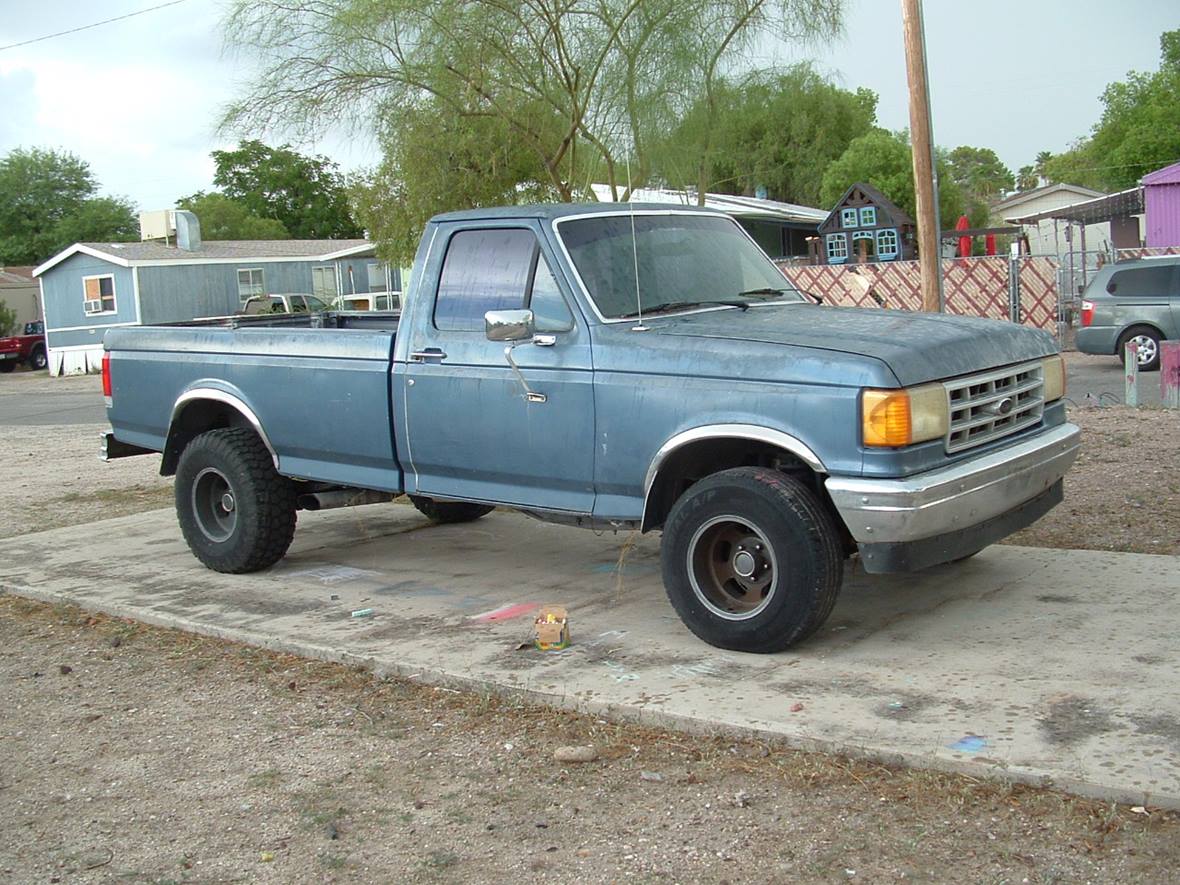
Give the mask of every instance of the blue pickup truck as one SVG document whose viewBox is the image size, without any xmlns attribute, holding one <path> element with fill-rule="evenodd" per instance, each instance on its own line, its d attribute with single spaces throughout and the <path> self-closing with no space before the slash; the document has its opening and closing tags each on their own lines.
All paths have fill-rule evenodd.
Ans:
<svg viewBox="0 0 1180 885">
<path fill-rule="evenodd" d="M 112 329 L 106 333 L 103 378 L 112 431 L 103 438 L 105 458 L 162 452 L 161 474 L 174 476 L 178 522 L 193 553 L 207 567 L 232 574 L 264 569 L 285 556 L 300 510 L 376 502 L 404 494 L 433 521 L 457 523 L 478 519 L 499 506 L 572 526 L 662 532 L 662 577 L 671 603 L 693 633 L 719 647 L 754 652 L 779 651 L 811 635 L 832 612 L 848 558 L 858 554 L 867 572 L 913 571 L 966 557 L 1034 521 L 1062 500 L 1062 479 L 1079 450 L 1079 430 L 1065 421 L 1063 363 L 1049 335 L 1008 323 L 949 316 L 822 306 L 794 288 L 731 217 L 691 208 L 551 205 L 467 211 L 437 216 L 425 230 L 400 314 L 319 314 L 230 319 L 213 323 Z"/>
</svg>

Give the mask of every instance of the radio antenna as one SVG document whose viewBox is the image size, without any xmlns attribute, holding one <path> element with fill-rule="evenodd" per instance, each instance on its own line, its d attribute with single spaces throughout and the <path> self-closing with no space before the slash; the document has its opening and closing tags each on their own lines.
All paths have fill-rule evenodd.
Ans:
<svg viewBox="0 0 1180 885">
<path fill-rule="evenodd" d="M 637 251 L 637 243 L 635 223 L 635 216 L 629 154 L 626 159 L 627 185 L 627 191 L 631 230 L 635 287 L 637 323 L 631 331 L 646 331 L 649 329 L 643 323 L 641 297 Z"/>
</svg>

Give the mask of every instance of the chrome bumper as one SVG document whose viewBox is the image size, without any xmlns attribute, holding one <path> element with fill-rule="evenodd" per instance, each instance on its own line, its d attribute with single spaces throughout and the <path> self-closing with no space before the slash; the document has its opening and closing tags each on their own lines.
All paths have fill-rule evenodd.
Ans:
<svg viewBox="0 0 1180 885">
<path fill-rule="evenodd" d="M 1043 431 L 1030 440 L 944 468 L 901 479 L 866 479 L 831 477 L 825 483 L 834 505 L 858 544 L 884 544 L 907 543 L 960 531 L 1002 516 L 1051 489 L 1063 477 L 1079 453 L 1081 432 L 1077 426 L 1069 423 Z"/>
</svg>

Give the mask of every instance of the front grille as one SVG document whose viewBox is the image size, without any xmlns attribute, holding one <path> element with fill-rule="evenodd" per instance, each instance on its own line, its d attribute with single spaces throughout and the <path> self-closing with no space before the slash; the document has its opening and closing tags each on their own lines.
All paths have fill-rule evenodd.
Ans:
<svg viewBox="0 0 1180 885">
<path fill-rule="evenodd" d="M 946 453 L 955 453 L 996 440 L 1038 423 L 1042 417 L 1044 402 L 1043 370 L 1040 361 L 988 372 L 944 382 L 948 398 L 950 418 L 949 429 L 945 439 Z"/>
</svg>

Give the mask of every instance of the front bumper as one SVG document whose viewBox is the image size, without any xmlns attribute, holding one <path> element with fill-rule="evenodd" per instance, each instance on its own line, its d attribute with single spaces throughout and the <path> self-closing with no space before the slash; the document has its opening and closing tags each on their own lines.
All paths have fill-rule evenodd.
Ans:
<svg viewBox="0 0 1180 885">
<path fill-rule="evenodd" d="M 1080 428 L 1068 423 L 1044 431 L 1023 442 L 943 468 L 900 479 L 866 479 L 830 477 L 825 484 L 835 506 L 859 548 L 867 572 L 912 571 L 965 556 L 1034 522 L 1061 500 L 1061 480 L 1077 456 L 1080 446 Z"/>
</svg>

